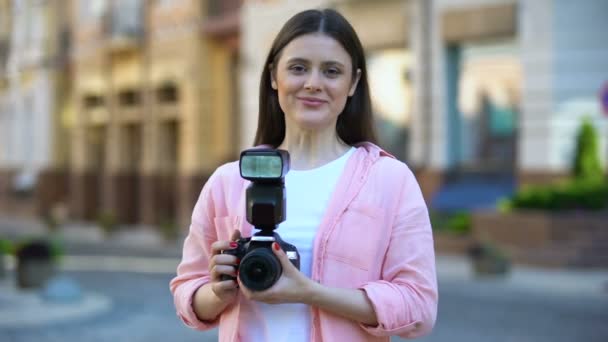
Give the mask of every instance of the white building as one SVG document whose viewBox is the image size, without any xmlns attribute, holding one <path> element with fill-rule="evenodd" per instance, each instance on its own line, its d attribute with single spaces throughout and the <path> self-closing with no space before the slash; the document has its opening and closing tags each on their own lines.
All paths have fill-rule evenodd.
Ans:
<svg viewBox="0 0 608 342">
<path fill-rule="evenodd" d="M 30 195 L 40 191 L 40 186 L 44 187 L 43 183 L 51 181 L 47 176 L 68 159 L 63 147 L 67 137 L 61 135 L 60 98 L 65 86 L 61 81 L 67 78 L 61 65 L 66 63 L 62 56 L 62 36 L 59 31 L 59 15 L 63 2 L 51 1 L 25 1 L 13 0 L 4 2 L 2 18 L 6 19 L 4 39 L 4 65 L 0 68 L 2 84 L 0 88 L 0 176 L 2 185 L 0 195 L 5 199 L 19 193 L 33 200 L 26 204 L 31 212 L 35 205 L 35 200 Z M 58 185 L 46 184 L 54 188 Z"/>
</svg>

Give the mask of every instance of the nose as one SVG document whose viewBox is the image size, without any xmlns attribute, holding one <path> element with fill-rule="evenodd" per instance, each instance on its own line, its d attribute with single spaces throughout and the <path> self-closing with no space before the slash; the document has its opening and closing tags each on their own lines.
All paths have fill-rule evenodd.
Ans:
<svg viewBox="0 0 608 342">
<path fill-rule="evenodd" d="M 304 86 L 305 90 L 312 92 L 319 92 L 321 89 L 321 81 L 318 72 L 311 72 L 309 77 L 308 77 Z"/>
</svg>

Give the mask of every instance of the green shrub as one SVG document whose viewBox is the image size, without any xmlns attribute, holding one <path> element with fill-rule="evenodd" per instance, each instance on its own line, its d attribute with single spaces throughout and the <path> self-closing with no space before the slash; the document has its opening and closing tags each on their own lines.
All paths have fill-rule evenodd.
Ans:
<svg viewBox="0 0 608 342">
<path fill-rule="evenodd" d="M 13 244 L 10 240 L 4 239 L 0 239 L 0 255 L 10 255 L 14 253 L 14 249 Z"/>
<path fill-rule="evenodd" d="M 555 185 L 548 185 L 530 186 L 523 189 L 516 193 L 509 201 L 501 201 L 500 205 L 501 209 L 509 208 L 518 209 L 533 209 L 559 211 L 562 210 L 600 210 L 608 208 L 608 182 L 600 180 L 582 180 L 578 179 Z"/>
<path fill-rule="evenodd" d="M 107 211 L 100 213 L 97 218 L 97 223 L 107 236 L 111 235 L 117 231 L 118 225 L 118 221 L 116 216 L 114 213 Z"/>
<path fill-rule="evenodd" d="M 430 217 L 432 226 L 435 231 L 440 231 L 447 232 L 453 234 L 460 235 L 469 234 L 471 231 L 471 214 L 467 212 L 445 213 L 431 212 Z"/>
<path fill-rule="evenodd" d="M 608 208 L 608 180 L 605 180 L 600 160 L 597 134 L 589 119 L 584 119 L 579 130 L 576 143 L 576 152 L 572 168 L 573 176 L 571 180 L 557 184 L 530 186 L 520 189 L 512 198 L 499 201 L 498 208 L 501 212 L 507 212 L 513 209 L 532 209 L 556 211 L 567 210 L 600 210 Z"/>
<path fill-rule="evenodd" d="M 448 219 L 447 222 L 447 227 L 450 232 L 457 234 L 466 234 L 471 232 L 471 214 L 467 212 L 462 212 L 451 215 Z"/>
<path fill-rule="evenodd" d="M 24 249 L 34 245 L 41 246 L 45 246 L 49 251 L 52 262 L 53 261 L 58 263 L 64 254 L 64 249 L 63 245 L 61 241 L 57 239 L 49 239 L 41 237 L 30 237 L 28 238 L 24 238 L 15 244 L 13 252 L 16 256 Z"/>
<path fill-rule="evenodd" d="M 604 176 L 601 164 L 598 146 L 598 137 L 595 128 L 587 117 L 582 123 L 577 138 L 575 155 L 573 169 L 573 174 L 576 179 L 592 181 L 603 179 Z"/>
</svg>

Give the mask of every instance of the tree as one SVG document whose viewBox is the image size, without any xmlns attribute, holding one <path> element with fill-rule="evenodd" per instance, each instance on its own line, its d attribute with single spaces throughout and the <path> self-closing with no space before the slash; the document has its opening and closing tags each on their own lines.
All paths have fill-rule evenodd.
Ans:
<svg viewBox="0 0 608 342">
<path fill-rule="evenodd" d="M 599 154 L 598 141 L 597 132 L 589 119 L 585 118 L 582 123 L 577 138 L 573 171 L 575 179 L 582 180 L 601 180 L 604 176 Z"/>
</svg>

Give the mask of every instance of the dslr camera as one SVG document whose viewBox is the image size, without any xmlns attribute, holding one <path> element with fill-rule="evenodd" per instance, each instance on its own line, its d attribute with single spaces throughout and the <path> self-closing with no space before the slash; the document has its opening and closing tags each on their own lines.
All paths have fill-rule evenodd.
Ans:
<svg viewBox="0 0 608 342">
<path fill-rule="evenodd" d="M 274 149 L 249 149 L 241 152 L 239 163 L 241 177 L 252 182 L 246 189 L 246 219 L 257 230 L 250 238 L 240 238 L 235 249 L 221 251 L 225 254 L 234 255 L 241 260 L 238 269 L 238 276 L 242 284 L 253 291 L 263 291 L 276 284 L 282 273 L 281 263 L 272 251 L 272 243 L 277 242 L 286 254 L 293 265 L 299 269 L 300 265 L 300 257 L 296 247 L 282 240 L 280 236 L 275 231 L 279 224 L 286 219 L 286 206 L 284 178 L 289 170 L 290 160 L 288 152 L 284 150 Z M 235 279 L 227 275 L 222 275 L 222 280 Z"/>
</svg>

